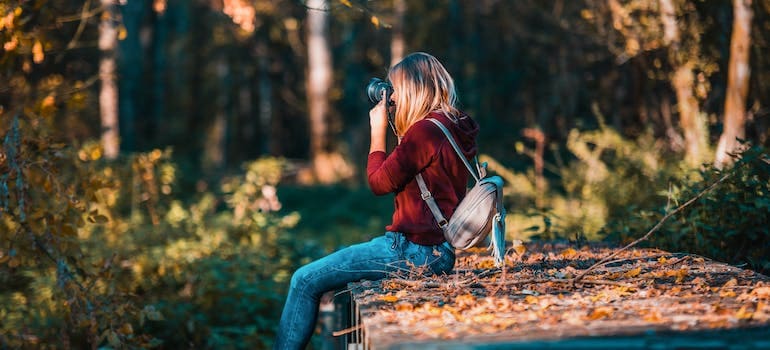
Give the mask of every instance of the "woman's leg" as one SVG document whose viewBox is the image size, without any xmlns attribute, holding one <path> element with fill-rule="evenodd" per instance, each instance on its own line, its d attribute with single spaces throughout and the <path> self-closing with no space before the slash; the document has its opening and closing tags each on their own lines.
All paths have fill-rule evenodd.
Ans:
<svg viewBox="0 0 770 350">
<path fill-rule="evenodd" d="M 398 250 L 394 242 L 399 238 L 394 234 L 389 233 L 370 241 L 345 248 L 301 267 L 293 274 L 287 299 L 282 313 L 275 345 L 275 349 L 304 349 L 311 337 L 316 324 L 320 296 L 327 291 L 344 288 L 347 283 L 363 279 L 376 280 L 386 277 L 388 273 L 394 271 L 393 262 L 400 259 Z"/>
<path fill-rule="evenodd" d="M 409 265 L 416 266 L 429 265 L 432 273 L 449 272 L 454 264 L 454 253 L 443 246 L 422 246 L 409 242 L 399 233 L 388 232 L 385 236 L 378 237 L 370 241 L 348 247 L 299 268 L 292 277 L 288 296 L 282 313 L 274 349 L 304 349 L 311 337 L 316 324 L 319 301 L 322 294 L 328 291 L 344 288 L 350 282 L 362 280 L 377 280 L 382 279 L 395 272 L 407 270 Z"/>
</svg>

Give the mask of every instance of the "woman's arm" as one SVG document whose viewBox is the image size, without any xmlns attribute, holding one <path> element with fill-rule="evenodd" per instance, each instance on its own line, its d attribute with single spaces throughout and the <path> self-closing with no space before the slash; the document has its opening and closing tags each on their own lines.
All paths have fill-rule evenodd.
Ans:
<svg viewBox="0 0 770 350">
<path fill-rule="evenodd" d="M 385 152 L 386 144 L 387 118 L 386 104 L 385 98 L 382 98 L 379 103 L 370 110 L 370 123 L 371 131 L 370 148 L 369 153 L 377 152 L 378 151 Z"/>
<path fill-rule="evenodd" d="M 398 191 L 411 181 L 417 173 L 423 170 L 435 157 L 439 147 L 444 139 L 441 131 L 429 122 L 419 121 L 410 127 L 394 150 L 388 156 L 383 150 L 376 150 L 372 144 L 374 150 L 369 153 L 367 167 L 367 176 L 370 187 L 374 194 L 380 195 Z"/>
</svg>

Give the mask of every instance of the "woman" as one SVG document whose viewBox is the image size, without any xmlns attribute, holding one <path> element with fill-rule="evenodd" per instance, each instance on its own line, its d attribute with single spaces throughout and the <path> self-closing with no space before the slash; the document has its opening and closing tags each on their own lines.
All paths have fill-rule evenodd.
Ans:
<svg viewBox="0 0 770 350">
<path fill-rule="evenodd" d="M 367 242 L 345 248 L 302 267 L 294 273 L 280 322 L 275 349 L 300 349 L 306 346 L 315 327 L 320 296 L 327 291 L 344 288 L 349 282 L 382 279 L 399 272 L 416 268 L 429 273 L 439 274 L 451 272 L 455 261 L 454 249 L 445 241 L 442 232 L 421 195 L 415 176 L 420 172 L 445 217 L 450 217 L 465 194 L 469 173 L 440 129 L 426 118 L 434 118 L 447 127 L 468 158 L 474 157 L 476 153 L 475 137 L 479 126 L 469 117 L 456 108 L 456 94 L 453 79 L 438 60 L 429 54 L 418 52 L 406 57 L 389 71 L 388 79 L 393 86 L 392 100 L 395 104 L 394 128 L 400 142 L 390 154 L 386 154 L 387 104 L 384 97 L 370 112 L 371 139 L 367 167 L 368 183 L 376 196 L 395 192 L 395 211 L 384 235 Z"/>
</svg>

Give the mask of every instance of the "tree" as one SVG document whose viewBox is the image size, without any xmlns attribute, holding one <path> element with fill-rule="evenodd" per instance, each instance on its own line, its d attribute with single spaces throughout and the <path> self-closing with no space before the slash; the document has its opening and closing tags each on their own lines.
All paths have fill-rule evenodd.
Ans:
<svg viewBox="0 0 770 350">
<path fill-rule="evenodd" d="M 333 74 L 331 49 L 329 40 L 328 19 L 328 13 L 329 5 L 327 0 L 308 0 L 307 5 L 307 46 L 308 58 L 307 93 L 308 113 L 310 124 L 310 148 L 311 166 L 316 180 L 322 183 L 331 183 L 337 181 L 342 177 L 349 177 L 353 171 L 343 158 L 341 154 L 333 150 L 330 131 L 331 119 L 329 118 L 330 106 L 328 93 L 331 87 Z"/>
<path fill-rule="evenodd" d="M 117 11 L 114 0 L 100 0 L 104 10 L 99 28 L 99 48 L 102 54 L 99 65 L 99 76 L 101 83 L 99 102 L 101 118 L 101 139 L 106 159 L 116 159 L 120 149 L 119 141 L 118 110 L 118 90 L 116 76 L 116 49 L 118 40 L 117 17 Z"/>
<path fill-rule="evenodd" d="M 737 151 L 740 147 L 738 140 L 745 137 L 746 112 L 745 107 L 748 91 L 750 74 L 749 51 L 751 44 L 752 0 L 733 0 L 733 28 L 731 37 L 727 87 L 724 111 L 724 128 L 719 140 L 716 152 L 715 165 L 721 167 L 731 162 L 730 153 Z"/>
<path fill-rule="evenodd" d="M 689 164 L 694 166 L 699 164 L 708 145 L 706 122 L 700 111 L 699 104 L 694 92 L 695 75 L 694 70 L 699 51 L 697 45 L 691 47 L 692 52 L 684 51 L 688 48 L 683 46 L 678 25 L 676 8 L 672 0 L 659 0 L 659 6 L 660 18 L 664 28 L 663 38 L 663 44 L 669 47 L 669 60 L 674 70 L 670 79 L 671 85 L 675 92 L 680 120 L 680 125 L 684 134 L 686 160 Z"/>
<path fill-rule="evenodd" d="M 404 27 L 404 18 L 406 10 L 406 5 L 405 0 L 394 0 L 394 16 L 392 29 L 391 46 L 391 57 L 390 66 L 393 66 L 403 59 L 405 52 Z"/>
</svg>

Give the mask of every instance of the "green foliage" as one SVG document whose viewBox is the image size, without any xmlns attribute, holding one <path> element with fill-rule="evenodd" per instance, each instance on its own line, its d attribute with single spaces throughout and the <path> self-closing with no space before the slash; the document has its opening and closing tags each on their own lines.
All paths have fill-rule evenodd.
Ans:
<svg viewBox="0 0 770 350">
<path fill-rule="evenodd" d="M 701 172 L 701 179 L 679 179 L 672 181 L 668 191 L 660 191 L 659 195 L 668 199 L 664 205 L 649 202 L 641 203 L 638 211 L 631 215 L 613 218 L 604 229 L 612 238 L 628 241 L 640 237 L 668 212 L 696 195 L 718 179 L 727 175 L 727 179 L 665 224 L 650 238 L 650 244 L 669 250 L 697 253 L 721 261 L 737 264 L 743 264 L 760 271 L 770 271 L 770 193 L 770 162 L 767 151 L 761 147 L 753 147 L 742 153 L 730 169 L 720 170 L 709 167 Z"/>
<path fill-rule="evenodd" d="M 74 347 L 105 346 L 119 348 L 152 347 L 162 344 L 172 348 L 189 346 L 217 348 L 264 348 L 270 345 L 288 279 L 295 267 L 323 254 L 319 246 L 295 239 L 289 231 L 300 219 L 297 213 L 276 214 L 280 204 L 274 188 L 282 177 L 285 161 L 268 157 L 245 164 L 244 173 L 222 178 L 220 189 L 185 196 L 175 191 L 178 173 L 169 151 L 152 150 L 112 162 L 102 159 L 99 143 L 87 142 L 77 151 L 40 137 L 33 118 L 14 118 L 4 139 L 0 162 L 0 228 L 3 244 L 0 248 L 0 279 L 5 282 L 0 290 L 0 312 L 4 319 L 0 333 L 0 343 L 14 347 L 27 346 L 46 347 L 64 343 Z"/>
</svg>

